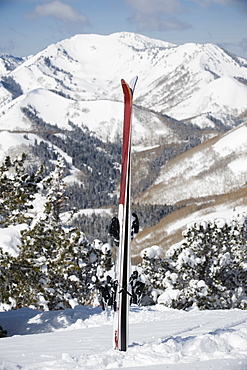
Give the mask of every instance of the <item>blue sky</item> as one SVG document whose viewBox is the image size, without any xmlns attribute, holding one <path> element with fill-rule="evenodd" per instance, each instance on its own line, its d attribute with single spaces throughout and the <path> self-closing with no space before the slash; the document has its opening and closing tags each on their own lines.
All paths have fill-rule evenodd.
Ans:
<svg viewBox="0 0 247 370">
<path fill-rule="evenodd" d="M 204 43 L 210 42 L 221 46 L 239 56 L 247 57 L 247 0 L 0 0 L 0 53 L 6 53 L 18 56 L 24 56 L 35 54 L 51 44 L 79 33 L 85 33 L 108 34 L 123 31 L 136 32 L 151 37 L 178 44 L 189 42 Z"/>
</svg>

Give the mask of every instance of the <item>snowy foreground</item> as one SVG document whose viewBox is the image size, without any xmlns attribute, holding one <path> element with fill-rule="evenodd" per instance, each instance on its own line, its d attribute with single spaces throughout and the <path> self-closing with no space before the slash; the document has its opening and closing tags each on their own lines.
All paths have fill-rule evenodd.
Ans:
<svg viewBox="0 0 247 370">
<path fill-rule="evenodd" d="M 247 312 L 239 310 L 201 311 L 194 309 L 188 312 L 165 308 L 162 304 L 156 306 L 141 308 L 132 306 L 130 313 L 130 344 L 127 352 L 113 351 L 112 346 L 112 313 L 103 313 L 100 308 L 77 306 L 73 309 L 53 312 L 40 312 L 30 309 L 22 309 L 14 311 L 0 312 L 0 324 L 3 328 L 8 330 L 8 338 L 0 338 L 0 369 L 8 370 L 17 369 L 93 369 L 114 369 L 118 368 L 141 369 L 165 369 L 182 370 L 195 369 L 206 370 L 210 369 L 221 370 L 247 370 Z"/>
</svg>

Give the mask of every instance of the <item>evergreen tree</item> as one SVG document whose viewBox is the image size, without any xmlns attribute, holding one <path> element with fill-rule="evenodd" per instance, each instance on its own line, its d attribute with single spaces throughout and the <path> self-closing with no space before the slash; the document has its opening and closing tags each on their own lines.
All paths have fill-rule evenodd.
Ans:
<svg viewBox="0 0 247 370">
<path fill-rule="evenodd" d="M 14 257 L 0 249 L 0 302 L 7 308 L 35 307 L 39 309 L 59 309 L 67 307 L 72 307 L 77 304 L 92 304 L 95 300 L 97 284 L 104 274 L 106 270 L 111 268 L 112 262 L 111 249 L 102 243 L 98 246 L 89 244 L 84 234 L 75 227 L 68 226 L 62 217 L 67 206 L 66 186 L 63 180 L 64 172 L 64 165 L 61 157 L 58 158 L 55 168 L 47 179 L 43 181 L 43 188 L 37 185 L 41 178 L 36 175 L 26 175 L 24 169 L 25 154 L 21 159 L 16 159 L 13 163 L 8 156 L 0 169 L 1 173 L 0 182 L 2 198 L 1 204 L 1 215 L 2 227 L 26 221 L 26 228 L 21 231 L 21 242 L 19 246 L 19 255 Z M 42 214 L 35 218 L 27 213 L 32 207 L 32 201 L 37 191 L 42 189 L 45 199 L 44 210 Z"/>
<path fill-rule="evenodd" d="M 33 265 L 37 273 L 34 279 L 39 281 L 36 291 L 36 296 L 40 296 L 42 304 L 47 301 L 47 307 L 43 308 L 56 309 L 63 308 L 69 306 L 68 300 L 70 299 L 68 291 L 69 285 L 69 281 L 68 277 L 71 270 L 76 270 L 77 268 L 75 261 L 77 254 L 77 246 L 81 236 L 77 229 L 63 227 L 62 223 L 60 218 L 66 198 L 64 195 L 65 191 L 65 185 L 63 181 L 63 165 L 62 160 L 59 156 L 55 169 L 44 182 L 44 187 L 47 192 L 44 213 L 39 220 L 34 221 L 30 228 L 21 232 L 21 238 L 22 244 L 18 262 L 22 265 L 27 262 Z"/>
<path fill-rule="evenodd" d="M 157 301 L 157 297 L 161 294 L 164 289 L 164 285 L 163 280 L 166 272 L 169 268 L 168 262 L 161 258 L 160 255 L 161 249 L 157 246 L 153 246 L 145 249 L 141 252 L 142 261 L 139 267 L 141 271 L 142 278 L 145 283 L 144 295 L 147 295 L 151 297 L 155 303 Z"/>
<path fill-rule="evenodd" d="M 38 185 L 41 180 L 42 166 L 36 173 L 28 174 L 25 168 L 26 155 L 23 153 L 21 157 L 14 160 L 7 156 L 0 167 L 0 227 L 5 228 L 14 225 L 25 223 L 31 224 L 32 216 L 27 212 L 33 208 L 32 201 L 39 189 Z M 33 266 L 30 266 L 27 261 L 22 265 L 19 264 L 19 259 L 0 249 L 0 303 L 4 303 L 11 308 L 16 308 L 29 305 L 33 302 L 35 298 L 32 284 L 34 278 L 29 282 L 28 276 L 30 276 L 34 273 Z"/>
<path fill-rule="evenodd" d="M 8 252 L 4 253 L 0 247 L 0 303 L 4 304 L 8 308 L 15 309 L 27 306 L 33 305 L 37 302 L 36 291 L 37 287 L 39 284 L 37 270 L 34 265 L 27 260 L 24 261 L 24 263 L 17 257 L 13 257 Z"/>
<path fill-rule="evenodd" d="M 44 181 L 44 187 L 47 193 L 46 194 L 47 201 L 45 207 L 45 212 L 51 224 L 58 225 L 62 222 L 60 218 L 61 214 L 65 209 L 67 204 L 68 197 L 65 194 L 66 185 L 63 180 L 64 176 L 64 171 L 65 167 L 62 156 L 58 156 L 55 168 L 51 173 L 49 177 Z"/>
<path fill-rule="evenodd" d="M 43 298 L 36 305 L 47 303 L 48 305 L 40 308 L 48 309 L 56 309 L 69 307 L 68 300 L 70 298 L 68 294 L 68 278 L 70 270 L 77 269 L 74 260 L 76 253 L 74 247 L 76 246 L 80 236 L 76 230 L 70 230 L 66 231 L 63 228 L 49 224 L 46 219 L 41 219 L 32 227 L 28 230 L 21 231 L 21 242 L 22 240 L 21 252 L 19 256 L 19 264 L 22 266 L 28 262 L 33 268 L 32 272 L 36 271 L 35 280 L 39 282 L 36 286 L 36 302 L 38 297 Z M 32 276 L 29 280 L 34 282 Z"/>
<path fill-rule="evenodd" d="M 246 272 L 247 248 L 246 235 L 246 219 L 243 223 L 238 220 L 231 222 L 227 222 L 224 220 L 216 220 L 206 222 L 196 223 L 192 226 L 188 228 L 184 234 L 185 240 L 181 245 L 171 248 L 168 252 L 169 261 L 177 275 L 175 279 L 173 278 L 173 288 L 180 291 L 177 301 L 173 303 L 173 307 L 181 308 L 185 308 L 195 304 L 202 309 L 224 309 L 238 307 L 243 308 L 247 308 L 247 289 L 246 280 L 244 276 Z M 167 272 L 165 281 L 169 281 L 169 274 Z"/>
<path fill-rule="evenodd" d="M 25 169 L 26 154 L 23 153 L 21 157 L 12 161 L 9 156 L 7 156 L 0 167 L 0 227 L 6 227 L 9 225 L 14 225 L 26 222 L 30 224 L 31 218 L 27 212 L 33 208 L 32 201 L 35 195 L 38 191 L 38 183 L 42 180 L 41 175 L 43 170 L 42 165 L 36 173 L 28 174 Z"/>
<path fill-rule="evenodd" d="M 66 189 L 66 185 L 63 180 L 63 161 L 59 156 L 54 170 L 44 182 L 44 188 L 46 192 L 46 200 L 44 208 L 44 213 L 39 220 L 34 220 L 29 229 L 21 232 L 21 252 L 19 256 L 19 262 L 22 266 L 27 262 L 34 266 L 35 275 L 34 282 L 37 286 L 36 293 L 36 307 L 53 310 L 71 307 L 76 304 L 86 304 L 93 303 L 96 292 L 96 287 L 98 280 L 98 265 L 101 271 L 107 257 L 98 249 L 88 243 L 83 233 L 74 227 L 66 226 L 61 216 L 66 208 L 67 198 L 65 195 Z"/>
</svg>

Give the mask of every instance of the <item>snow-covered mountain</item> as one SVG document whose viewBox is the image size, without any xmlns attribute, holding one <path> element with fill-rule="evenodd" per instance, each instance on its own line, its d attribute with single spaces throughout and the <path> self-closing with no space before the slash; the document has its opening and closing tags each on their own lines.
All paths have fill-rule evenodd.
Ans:
<svg viewBox="0 0 247 370">
<path fill-rule="evenodd" d="M 43 94 L 49 92 L 60 94 L 67 100 L 74 102 L 97 101 L 107 100 L 115 102 L 122 101 L 122 93 L 118 83 L 123 76 L 127 81 L 135 75 L 139 75 L 139 80 L 135 95 L 135 104 L 140 107 L 160 113 L 169 115 L 178 120 L 190 120 L 202 127 L 210 126 L 214 127 L 216 122 L 231 126 L 239 122 L 239 116 L 245 112 L 247 95 L 247 63 L 245 59 L 230 55 L 222 49 L 212 44 L 186 44 L 178 46 L 165 42 L 130 33 L 122 32 L 106 36 L 92 35 L 77 35 L 71 38 L 49 46 L 35 56 L 31 57 L 14 70 L 7 74 L 21 87 L 23 94 L 22 100 L 33 91 L 40 89 L 44 90 Z M 0 93 L 0 103 L 1 111 L 8 112 L 10 108 L 7 104 L 12 99 L 7 90 L 2 87 Z M 97 103 L 94 107 L 95 111 L 104 113 L 101 105 Z M 64 101 L 59 107 L 70 104 Z M 6 121 L 1 117 L 0 125 Z M 65 119 L 68 108 L 63 113 Z M 45 107 L 39 112 L 42 116 Z M 112 113 L 116 110 L 113 104 Z M 53 109 L 55 114 L 56 110 L 57 104 Z M 49 93 L 47 100 L 51 99 Z"/>
<path fill-rule="evenodd" d="M 239 190 L 246 182 L 246 155 L 244 138 L 246 128 L 245 121 L 247 117 L 247 60 L 232 55 L 213 44 L 192 44 L 176 45 L 131 33 L 122 32 L 106 36 L 92 35 L 79 35 L 49 46 L 37 54 L 22 60 L 1 55 L 0 63 L 0 159 L 7 154 L 15 154 L 19 151 L 28 151 L 43 140 L 50 149 L 59 151 L 70 165 L 71 179 L 87 179 L 86 170 L 90 175 L 95 164 L 81 159 L 82 164 L 78 167 L 78 152 L 70 152 L 75 142 L 75 127 L 80 129 L 79 141 L 87 137 L 88 147 L 81 142 L 86 152 L 94 145 L 93 157 L 97 158 L 108 153 L 105 144 L 119 145 L 122 133 L 123 101 L 120 79 L 124 78 L 128 81 L 136 74 L 139 78 L 134 97 L 133 122 L 133 195 L 140 204 L 171 204 L 180 203 L 190 205 L 199 197 L 204 199 Z M 109 168 L 118 168 L 120 157 L 109 155 Z M 102 175 L 102 168 L 95 170 L 94 180 Z M 223 137 L 216 135 L 238 126 Z M 110 183 L 119 181 L 115 178 L 109 179 Z M 109 151 L 115 150 L 113 145 Z M 117 192 L 117 186 L 112 192 Z"/>
<path fill-rule="evenodd" d="M 168 117 L 187 123 L 192 122 L 202 128 L 209 127 L 218 130 L 224 126 L 231 127 L 241 122 L 246 113 L 247 87 L 247 63 L 245 59 L 230 55 L 222 49 L 212 44 L 187 44 L 178 46 L 162 41 L 152 39 L 137 34 L 122 32 L 106 36 L 92 35 L 77 35 L 71 38 L 49 46 L 36 55 L 23 60 L 2 56 L 0 61 L 9 68 L 2 69 L 3 76 L 0 81 L 0 130 L 15 131 L 39 131 L 32 120 L 23 113 L 23 108 L 32 107 L 34 114 L 45 122 L 63 129 L 71 129 L 67 122 L 85 126 L 104 142 L 115 141 L 121 136 L 123 107 L 120 80 L 123 76 L 128 81 L 134 75 L 139 75 L 139 80 L 135 94 L 135 105 L 133 117 L 133 144 L 138 150 L 155 146 L 172 144 L 185 139 L 174 119 L 173 123 Z M 210 137 L 197 132 L 196 137 Z"/>
</svg>

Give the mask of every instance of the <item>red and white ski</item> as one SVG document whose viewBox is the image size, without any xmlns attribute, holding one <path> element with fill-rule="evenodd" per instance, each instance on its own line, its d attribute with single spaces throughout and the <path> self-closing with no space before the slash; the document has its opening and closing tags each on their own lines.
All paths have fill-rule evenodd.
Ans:
<svg viewBox="0 0 247 370">
<path fill-rule="evenodd" d="M 121 177 L 120 186 L 119 215 L 119 249 L 117 259 L 116 267 L 118 286 L 117 285 L 116 304 L 116 308 L 114 320 L 114 332 L 113 334 L 114 348 L 122 351 L 126 351 L 128 346 L 128 320 L 130 296 L 129 289 L 130 263 L 130 249 L 131 219 L 130 206 L 131 184 L 131 119 L 133 95 L 137 79 L 135 76 L 128 85 L 122 78 L 121 82 L 124 96 L 124 115 L 123 132 L 122 155 Z"/>
</svg>

